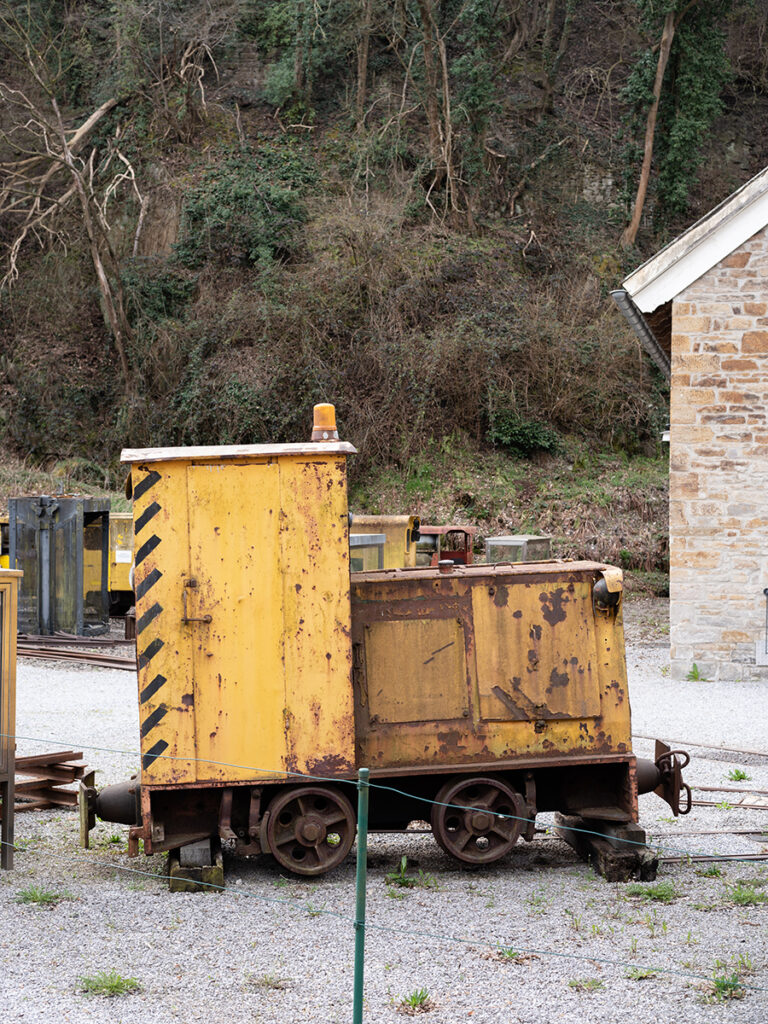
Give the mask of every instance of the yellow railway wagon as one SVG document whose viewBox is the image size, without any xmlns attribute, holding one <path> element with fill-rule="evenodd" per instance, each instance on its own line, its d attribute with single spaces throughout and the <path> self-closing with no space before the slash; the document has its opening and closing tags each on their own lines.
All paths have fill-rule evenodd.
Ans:
<svg viewBox="0 0 768 1024">
<path fill-rule="evenodd" d="M 385 569 L 412 566 L 416 566 L 416 546 L 419 539 L 420 519 L 411 515 L 363 515 L 353 514 L 351 518 L 351 531 L 356 534 L 382 534 L 386 537 L 383 559 Z"/>
<path fill-rule="evenodd" d="M 109 589 L 112 612 L 124 612 L 134 604 L 133 591 L 129 578 L 133 555 L 133 512 L 116 513 L 111 511 L 109 518 Z"/>
<path fill-rule="evenodd" d="M 13 869 L 14 837 L 14 807 L 16 708 L 16 649 L 18 588 L 22 571 L 2 569 L 0 574 L 0 806 L 0 868 Z"/>
<path fill-rule="evenodd" d="M 306 876 L 323 873 L 343 861 L 354 842 L 356 822 L 350 795 L 358 767 L 370 767 L 372 779 L 398 789 L 372 790 L 370 829 L 401 829 L 430 815 L 435 840 L 453 857 L 469 863 L 488 863 L 505 855 L 519 838 L 532 839 L 537 812 L 558 811 L 612 837 L 645 841 L 638 821 L 638 792 L 655 789 L 679 811 L 681 765 L 667 748 L 640 768 L 631 748 L 630 712 L 623 640 L 621 570 L 593 562 L 417 567 L 350 574 L 346 460 L 355 449 L 338 441 L 326 406 L 320 408 L 326 439 L 305 444 L 139 450 L 122 453 L 131 470 L 134 512 L 136 614 L 141 752 L 141 778 L 82 796 L 87 812 L 131 825 L 129 850 L 150 853 L 201 844 L 211 852 L 218 840 L 231 840 L 239 853 L 271 853 L 284 868 Z"/>
<path fill-rule="evenodd" d="M 9 569 L 9 538 L 8 534 L 9 524 L 9 518 L 7 514 L 0 515 L 0 569 Z"/>
</svg>

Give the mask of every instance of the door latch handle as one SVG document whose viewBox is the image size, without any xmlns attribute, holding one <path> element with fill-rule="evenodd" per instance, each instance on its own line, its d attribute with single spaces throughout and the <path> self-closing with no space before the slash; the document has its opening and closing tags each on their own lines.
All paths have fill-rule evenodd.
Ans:
<svg viewBox="0 0 768 1024">
<path fill-rule="evenodd" d="M 182 597 L 183 610 L 182 623 L 186 624 L 194 622 L 199 622 L 208 623 L 212 622 L 212 617 L 209 613 L 201 617 L 190 617 L 187 612 L 187 590 L 197 588 L 197 580 L 193 577 L 184 582 Z"/>
</svg>

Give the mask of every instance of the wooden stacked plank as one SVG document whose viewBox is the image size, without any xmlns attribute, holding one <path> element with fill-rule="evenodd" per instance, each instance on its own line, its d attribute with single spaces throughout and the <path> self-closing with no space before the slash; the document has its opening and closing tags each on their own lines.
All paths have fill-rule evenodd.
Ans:
<svg viewBox="0 0 768 1024">
<path fill-rule="evenodd" d="M 16 812 L 34 809 L 45 809 L 58 806 L 77 806 L 77 791 L 61 788 L 76 782 L 83 777 L 87 766 L 80 761 L 84 753 L 71 750 L 54 752 L 15 758 L 15 808 Z"/>
</svg>

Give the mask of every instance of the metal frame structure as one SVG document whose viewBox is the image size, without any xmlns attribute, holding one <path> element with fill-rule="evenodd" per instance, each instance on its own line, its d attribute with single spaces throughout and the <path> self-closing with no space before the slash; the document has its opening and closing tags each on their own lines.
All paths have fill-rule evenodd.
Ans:
<svg viewBox="0 0 768 1024">
<path fill-rule="evenodd" d="M 95 635 L 107 632 L 109 625 L 109 499 L 97 499 L 74 496 L 29 496 L 9 499 L 9 567 L 21 569 L 24 574 L 19 591 L 18 631 L 32 634 L 49 635 L 59 631 L 80 635 Z"/>
<path fill-rule="evenodd" d="M 0 797 L 2 804 L 0 815 L 0 829 L 2 840 L 0 851 L 0 868 L 13 869 L 14 835 L 15 721 L 16 663 L 16 627 L 18 587 L 22 572 L 2 569 L 0 573 Z"/>
</svg>

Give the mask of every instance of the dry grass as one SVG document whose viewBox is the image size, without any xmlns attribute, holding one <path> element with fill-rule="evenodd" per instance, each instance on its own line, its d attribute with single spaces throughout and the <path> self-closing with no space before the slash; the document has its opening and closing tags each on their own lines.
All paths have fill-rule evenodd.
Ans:
<svg viewBox="0 0 768 1024">
<path fill-rule="evenodd" d="M 101 498 L 110 497 L 113 511 L 127 510 L 129 505 L 123 494 L 109 489 L 110 475 L 96 465 L 81 459 L 60 460 L 45 468 L 36 465 L 29 459 L 20 459 L 4 451 L 0 456 L 0 512 L 7 513 L 9 497 L 43 494 L 78 494 Z M 100 477 L 106 486 L 101 486 L 94 482 Z"/>
</svg>

